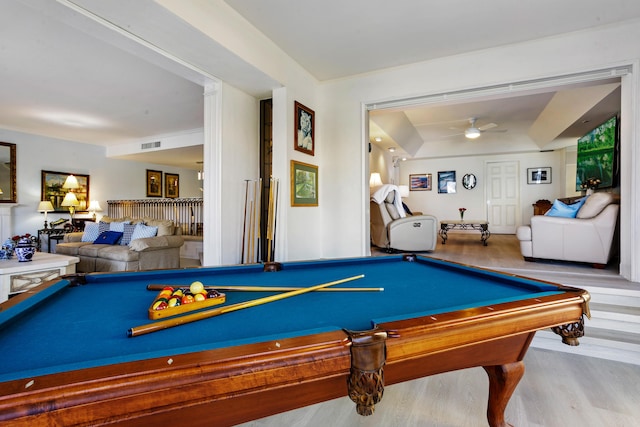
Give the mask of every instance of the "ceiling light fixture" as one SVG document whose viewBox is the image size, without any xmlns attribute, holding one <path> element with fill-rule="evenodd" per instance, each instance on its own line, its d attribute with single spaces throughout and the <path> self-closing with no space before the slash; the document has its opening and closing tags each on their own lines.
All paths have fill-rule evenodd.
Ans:
<svg viewBox="0 0 640 427">
<path fill-rule="evenodd" d="M 376 137 L 373 139 L 377 142 L 381 142 L 382 140 L 382 138 L 380 137 Z"/>
<path fill-rule="evenodd" d="M 396 151 L 396 148 L 394 147 L 390 147 L 389 146 L 388 151 L 392 153 Z"/>
<path fill-rule="evenodd" d="M 466 138 L 470 139 L 474 139 L 478 138 L 481 134 L 481 130 L 476 127 L 475 126 L 476 118 L 471 118 L 470 121 L 471 126 L 465 130 L 464 134 Z"/>
</svg>

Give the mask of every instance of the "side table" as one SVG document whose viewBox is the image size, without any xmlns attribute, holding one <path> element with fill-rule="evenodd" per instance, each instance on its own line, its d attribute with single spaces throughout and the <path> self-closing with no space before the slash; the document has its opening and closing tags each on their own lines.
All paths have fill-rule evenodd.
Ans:
<svg viewBox="0 0 640 427">
<path fill-rule="evenodd" d="M 24 292 L 45 282 L 66 274 L 72 274 L 76 272 L 76 265 L 79 261 L 79 257 L 52 254 L 40 252 L 36 252 L 30 262 L 19 262 L 15 257 L 9 260 L 0 260 L 0 303 L 6 301 L 10 295 Z"/>
</svg>

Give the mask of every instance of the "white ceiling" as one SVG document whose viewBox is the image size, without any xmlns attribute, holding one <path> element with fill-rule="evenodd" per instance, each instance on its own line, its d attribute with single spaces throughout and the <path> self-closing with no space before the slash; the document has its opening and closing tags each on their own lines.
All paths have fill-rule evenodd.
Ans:
<svg viewBox="0 0 640 427">
<path fill-rule="evenodd" d="M 78 5 L 140 35 L 155 26 L 161 28 L 165 39 L 153 41 L 164 46 L 174 44 L 193 46 L 190 51 L 181 50 L 190 62 L 256 96 L 274 84 L 198 32 L 151 0 L 111 0 L 107 2 L 96 0 L 0 0 L 0 127 L 63 139 L 107 146 L 142 140 L 203 127 L 202 78 L 185 76 L 184 70 L 176 73 L 166 60 L 140 46 L 124 48 L 123 37 L 67 6 Z M 486 0 L 482 2 L 405 0 L 399 3 L 382 0 L 325 0 L 321 2 L 308 0 L 225 0 L 230 5 L 321 81 L 414 62 L 553 35 L 640 17 L 640 2 L 634 0 L 590 0 L 541 0 L 526 3 L 509 0 Z M 481 108 L 450 106 L 449 116 L 441 115 L 439 121 L 462 120 L 473 114 L 484 120 L 516 130 L 515 118 L 505 117 L 515 109 L 488 104 Z M 149 160 L 171 165 L 184 161 L 192 166 L 201 151 L 183 150 Z M 421 136 L 428 139 L 432 126 L 414 112 L 408 112 Z M 545 102 L 540 96 L 535 103 L 540 108 Z"/>
</svg>

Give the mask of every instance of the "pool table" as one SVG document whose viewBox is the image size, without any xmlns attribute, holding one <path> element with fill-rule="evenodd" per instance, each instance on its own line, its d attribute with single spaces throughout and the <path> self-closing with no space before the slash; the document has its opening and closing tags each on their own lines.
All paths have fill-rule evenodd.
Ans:
<svg viewBox="0 0 640 427">
<path fill-rule="evenodd" d="M 489 378 L 487 418 L 490 426 L 506 426 L 504 410 L 524 371 L 523 358 L 537 329 L 553 328 L 565 342 L 574 345 L 583 332 L 583 316 L 588 314 L 589 294 L 583 290 L 415 255 L 393 256 L 137 272 L 76 274 L 52 281 L 0 304 L 0 421 L 11 421 L 11 426 L 98 425 L 115 423 L 137 426 L 162 425 L 232 425 L 346 395 L 352 399 L 360 415 L 371 415 L 386 385 L 462 368 L 484 367 Z M 335 287 L 383 287 L 384 291 L 316 291 L 139 336 L 128 336 L 130 328 L 150 323 L 147 311 L 158 291 L 146 290 L 149 284 L 187 286 L 196 279 L 208 286 L 246 285 L 307 287 L 361 274 L 365 277 Z M 278 292 L 247 292 L 225 291 L 227 305 L 272 295 Z"/>
</svg>

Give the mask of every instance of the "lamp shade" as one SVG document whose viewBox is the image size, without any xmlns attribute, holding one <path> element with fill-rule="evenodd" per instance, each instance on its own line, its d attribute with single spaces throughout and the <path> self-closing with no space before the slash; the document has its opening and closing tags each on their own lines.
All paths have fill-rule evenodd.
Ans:
<svg viewBox="0 0 640 427">
<path fill-rule="evenodd" d="M 95 212 L 101 212 L 102 210 L 102 209 L 98 201 L 96 200 L 92 200 L 89 205 L 88 207 L 88 211 Z"/>
<path fill-rule="evenodd" d="M 64 184 L 62 188 L 67 189 L 71 189 L 71 190 L 80 188 L 80 186 L 77 179 L 74 175 L 69 175 L 66 179 Z"/>
<path fill-rule="evenodd" d="M 370 187 L 372 187 L 379 186 L 383 184 L 381 178 L 380 173 L 375 172 L 370 174 Z"/>
<path fill-rule="evenodd" d="M 405 198 L 409 196 L 409 186 L 405 185 L 401 185 L 399 186 L 398 186 L 401 198 Z"/>
<path fill-rule="evenodd" d="M 51 202 L 49 201 L 40 201 L 37 210 L 39 212 L 49 212 L 54 211 L 54 208 Z"/>
<path fill-rule="evenodd" d="M 68 207 L 74 207 L 79 205 L 79 201 L 77 200 L 76 195 L 72 192 L 68 192 L 63 200 L 61 204 L 61 206 Z"/>
</svg>

